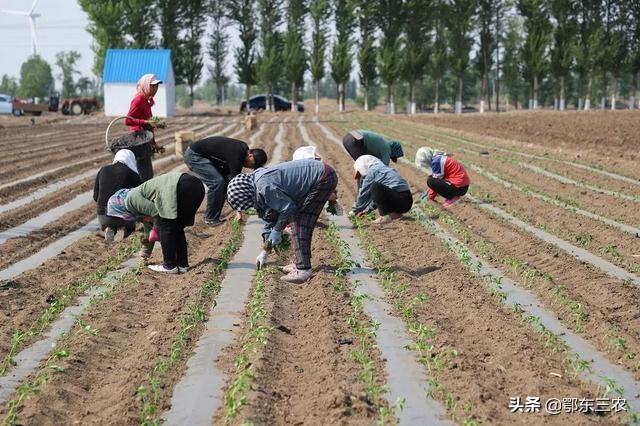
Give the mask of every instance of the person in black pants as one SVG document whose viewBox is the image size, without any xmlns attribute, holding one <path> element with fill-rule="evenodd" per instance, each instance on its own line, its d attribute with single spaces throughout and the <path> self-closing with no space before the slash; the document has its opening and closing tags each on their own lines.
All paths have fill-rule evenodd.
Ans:
<svg viewBox="0 0 640 426">
<path fill-rule="evenodd" d="M 121 218 L 117 217 L 108 216 L 106 211 L 109 198 L 120 189 L 137 187 L 142 181 L 138 173 L 135 156 L 132 151 L 124 149 L 117 152 L 111 165 L 105 166 L 100 169 L 95 180 L 93 198 L 97 205 L 97 216 L 106 241 L 109 242 L 113 241 L 118 229 L 121 229 L 125 238 L 135 230 L 136 221 L 127 221 Z"/>
<path fill-rule="evenodd" d="M 195 142 L 186 149 L 184 156 L 184 160 L 189 169 L 198 175 L 208 188 L 207 201 L 204 222 L 211 226 L 217 226 L 224 222 L 221 218 L 221 213 L 226 197 L 227 187 L 230 180 L 241 172 L 243 167 L 254 169 L 262 167 L 267 161 L 267 155 L 263 149 L 250 149 L 246 143 L 239 140 L 221 136 L 213 136 Z M 241 219 L 242 215 L 238 213 L 237 219 Z"/>
<path fill-rule="evenodd" d="M 187 243 L 184 228 L 188 226 L 193 226 L 196 213 L 204 198 L 205 192 L 202 182 L 194 176 L 185 173 L 179 178 L 177 186 L 177 205 L 178 211 L 176 219 L 166 219 L 159 216 L 157 223 L 164 260 L 164 270 L 173 270 L 177 267 L 179 271 L 183 273 L 187 271 L 189 266 L 188 259 Z"/>
</svg>

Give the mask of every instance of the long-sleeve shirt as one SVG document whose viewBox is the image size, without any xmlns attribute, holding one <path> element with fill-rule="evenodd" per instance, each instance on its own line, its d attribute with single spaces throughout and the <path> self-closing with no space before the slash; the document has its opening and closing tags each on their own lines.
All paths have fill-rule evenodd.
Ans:
<svg viewBox="0 0 640 426">
<path fill-rule="evenodd" d="M 200 155 L 209 159 L 219 172 L 230 180 L 241 172 L 244 166 L 249 148 L 245 142 L 236 139 L 220 136 L 214 136 L 197 141 L 190 146 L 191 150 Z"/>
<path fill-rule="evenodd" d="M 177 189 L 178 182 L 183 173 L 173 172 L 161 175 L 151 179 L 129 192 L 125 202 L 125 206 L 129 212 L 138 216 L 143 216 L 160 217 L 166 219 L 176 219 L 178 214 Z"/>
<path fill-rule="evenodd" d="M 391 168 L 382 164 L 378 163 L 372 165 L 367 172 L 367 174 L 362 178 L 361 185 L 356 203 L 353 209 L 356 213 L 368 210 L 372 207 L 373 203 L 371 188 L 374 183 L 379 183 L 397 192 L 410 191 L 410 187 L 404 178 L 398 172 Z"/>
<path fill-rule="evenodd" d="M 99 171 L 96 177 L 94 187 L 93 198 L 97 205 L 97 215 L 105 215 L 107 203 L 110 197 L 117 191 L 124 188 L 133 188 L 139 186 L 142 182 L 140 176 L 124 164 L 117 161 L 117 163 L 102 167 Z"/>
<path fill-rule="evenodd" d="M 303 201 L 311 190 L 320 180 L 324 173 L 325 167 L 323 162 L 312 159 L 306 159 L 286 162 L 267 168 L 258 169 L 252 174 L 256 191 L 255 208 L 261 218 L 266 221 L 265 232 L 275 229 L 280 232 L 285 228 L 293 215 L 297 213 Z"/>
<path fill-rule="evenodd" d="M 141 130 L 148 129 L 147 121 L 152 117 L 151 105 L 145 96 L 141 94 L 137 94 L 132 100 L 127 115 L 128 116 L 133 118 L 126 118 L 125 123 L 129 128 L 130 132 Z"/>
<path fill-rule="evenodd" d="M 382 136 L 374 132 L 363 130 L 358 131 L 363 135 L 364 139 L 364 145 L 366 150 L 366 154 L 375 156 L 381 160 L 383 164 L 388 166 L 390 162 L 390 146 L 389 142 Z"/>
<path fill-rule="evenodd" d="M 434 178 L 438 178 L 446 180 L 454 186 L 459 187 L 469 186 L 470 182 L 469 176 L 463 165 L 453 158 L 445 155 L 434 155 L 432 158 L 431 165 L 432 175 Z M 428 198 L 432 200 L 437 196 L 437 193 L 429 187 Z"/>
</svg>

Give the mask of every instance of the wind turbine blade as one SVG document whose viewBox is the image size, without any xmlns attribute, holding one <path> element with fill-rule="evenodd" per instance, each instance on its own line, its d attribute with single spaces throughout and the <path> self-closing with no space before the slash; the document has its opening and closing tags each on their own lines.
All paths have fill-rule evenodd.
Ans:
<svg viewBox="0 0 640 426">
<path fill-rule="evenodd" d="M 11 10 L 0 10 L 0 13 L 4 13 L 8 14 L 19 15 L 28 16 L 28 14 L 27 12 Z"/>
<path fill-rule="evenodd" d="M 29 14 L 30 16 L 33 12 L 39 0 L 34 0 L 34 1 L 31 8 L 29 12 Z"/>
</svg>

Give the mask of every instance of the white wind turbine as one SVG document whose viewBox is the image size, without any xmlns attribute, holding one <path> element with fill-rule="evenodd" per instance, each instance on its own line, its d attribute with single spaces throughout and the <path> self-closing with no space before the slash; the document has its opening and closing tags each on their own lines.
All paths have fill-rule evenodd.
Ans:
<svg viewBox="0 0 640 426">
<path fill-rule="evenodd" d="M 37 56 L 38 52 L 36 33 L 36 28 L 35 19 L 41 16 L 40 14 L 34 12 L 36 6 L 39 0 L 34 0 L 32 6 L 28 12 L 21 11 L 7 10 L 0 10 L 0 13 L 4 13 L 24 16 L 28 17 L 30 25 L 31 32 L 32 54 Z"/>
</svg>

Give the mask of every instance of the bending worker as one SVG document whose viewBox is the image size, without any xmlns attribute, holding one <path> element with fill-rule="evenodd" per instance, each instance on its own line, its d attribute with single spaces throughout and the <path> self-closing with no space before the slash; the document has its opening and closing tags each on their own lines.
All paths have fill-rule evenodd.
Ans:
<svg viewBox="0 0 640 426">
<path fill-rule="evenodd" d="M 217 226 L 225 221 L 220 218 L 227 191 L 227 185 L 235 176 L 242 172 L 243 167 L 255 169 L 262 167 L 267 161 L 267 153 L 261 149 L 252 149 L 243 141 L 222 136 L 214 136 L 197 141 L 188 147 L 184 155 L 184 160 L 189 169 L 198 175 L 208 188 L 206 208 L 204 222 L 211 226 Z M 242 219 L 239 212 L 237 218 Z"/>
</svg>

